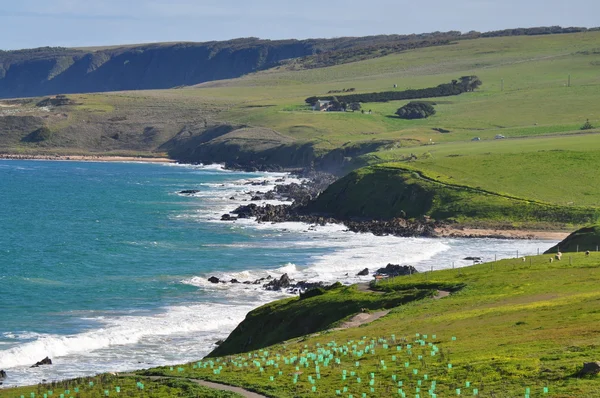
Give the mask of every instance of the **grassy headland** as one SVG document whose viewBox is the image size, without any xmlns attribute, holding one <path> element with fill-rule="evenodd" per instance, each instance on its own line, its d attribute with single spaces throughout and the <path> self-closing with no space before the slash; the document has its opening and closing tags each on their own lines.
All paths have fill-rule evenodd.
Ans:
<svg viewBox="0 0 600 398">
<path fill-rule="evenodd" d="M 589 257 L 577 253 L 550 264 L 547 256 L 511 259 L 459 269 L 452 269 L 396 278 L 379 283 L 373 288 L 388 292 L 411 292 L 417 289 L 439 289 L 461 285 L 462 289 L 442 299 L 427 298 L 396 307 L 389 315 L 371 324 L 357 328 L 319 333 L 246 353 L 231 344 L 228 348 L 232 355 L 208 359 L 172 369 L 159 367 L 143 374 L 201 378 L 245 387 L 274 397 L 313 396 L 317 393 L 323 396 L 349 395 L 388 396 L 412 396 L 421 389 L 421 396 L 432 391 L 440 397 L 453 396 L 461 389 L 461 395 L 477 396 L 592 397 L 600 394 L 600 383 L 597 376 L 579 376 L 583 362 L 597 361 L 600 351 L 596 337 L 599 318 L 596 303 L 600 296 L 597 290 L 600 274 L 598 252 Z M 324 294 L 321 305 L 332 310 L 340 305 L 332 296 L 329 301 Z M 284 307 L 274 307 L 271 313 L 262 315 L 263 321 L 284 311 Z"/>
</svg>

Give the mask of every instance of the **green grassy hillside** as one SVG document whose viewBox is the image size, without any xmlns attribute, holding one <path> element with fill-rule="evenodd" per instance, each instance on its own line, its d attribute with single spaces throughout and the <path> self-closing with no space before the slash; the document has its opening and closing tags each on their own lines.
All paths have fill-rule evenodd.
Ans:
<svg viewBox="0 0 600 398">
<path fill-rule="evenodd" d="M 596 225 L 597 226 L 591 226 L 585 227 L 574 232 L 558 244 L 548 250 L 546 253 L 569 252 L 582 252 L 591 251 L 589 252 L 597 251 L 600 247 L 600 226 Z"/>
<path fill-rule="evenodd" d="M 501 194 L 462 184 L 462 180 L 424 173 L 409 163 L 391 163 L 364 168 L 353 172 L 333 184 L 308 206 L 307 210 L 334 216 L 343 219 L 367 219 L 416 218 L 428 216 L 436 220 L 460 222 L 464 224 L 521 227 L 567 228 L 572 225 L 579 225 L 594 222 L 600 218 L 600 209 L 592 206 L 564 206 Z"/>
<path fill-rule="evenodd" d="M 357 291 L 356 286 L 348 287 L 341 286 L 328 290 L 314 290 L 311 297 L 297 297 L 270 303 L 248 313 L 245 319 L 230 335 L 227 340 L 213 351 L 209 356 L 222 356 L 266 347 L 295 337 L 307 335 L 330 328 L 339 321 L 364 309 L 373 310 L 385 308 L 392 308 L 402 304 L 418 300 L 433 295 L 434 291 L 430 289 L 417 289 L 405 292 L 392 292 L 388 294 L 378 295 Z"/>
<path fill-rule="evenodd" d="M 600 394 L 599 376 L 579 376 L 583 363 L 597 360 L 600 354 L 597 338 L 597 325 L 600 320 L 596 304 L 600 296 L 597 287 L 600 277 L 598 252 L 587 258 L 580 252 L 549 264 L 548 256 L 506 260 L 454 270 L 447 270 L 396 278 L 379 283 L 374 288 L 390 292 L 409 292 L 416 288 L 465 285 L 463 289 L 442 299 L 427 299 L 398 307 L 382 319 L 362 327 L 323 333 L 292 340 L 260 350 L 196 362 L 173 369 L 159 368 L 145 373 L 202 378 L 243 386 L 273 397 L 340 396 L 431 396 L 446 397 L 459 395 L 501 397 L 593 397 Z"/>
<path fill-rule="evenodd" d="M 158 381 L 137 377 L 118 377 L 108 374 L 92 377 L 82 378 L 45 384 L 35 386 L 5 389 L 0 389 L 0 398 L 15 398 L 26 397 L 31 398 L 58 397 L 73 397 L 90 398 L 116 396 L 168 398 L 173 397 L 233 398 L 238 398 L 242 396 L 232 392 L 214 390 L 186 380 L 162 380 Z"/>
</svg>

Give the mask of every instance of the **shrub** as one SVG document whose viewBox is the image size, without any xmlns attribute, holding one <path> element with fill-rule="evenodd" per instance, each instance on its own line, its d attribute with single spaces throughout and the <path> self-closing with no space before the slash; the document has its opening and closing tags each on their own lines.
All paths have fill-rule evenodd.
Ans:
<svg viewBox="0 0 600 398">
<path fill-rule="evenodd" d="M 425 102 L 410 102 L 410 103 L 402 107 L 397 110 L 396 115 L 401 118 L 406 119 L 423 119 L 435 114 L 436 112 L 432 104 Z"/>
<path fill-rule="evenodd" d="M 45 140 L 50 140 L 53 136 L 54 134 L 48 127 L 44 126 L 42 127 L 37 129 L 22 139 L 23 142 L 29 142 L 33 143 L 47 141 Z"/>
<path fill-rule="evenodd" d="M 587 130 L 594 129 L 594 126 L 589 122 L 589 118 L 583 125 L 580 129 L 583 130 Z"/>
</svg>

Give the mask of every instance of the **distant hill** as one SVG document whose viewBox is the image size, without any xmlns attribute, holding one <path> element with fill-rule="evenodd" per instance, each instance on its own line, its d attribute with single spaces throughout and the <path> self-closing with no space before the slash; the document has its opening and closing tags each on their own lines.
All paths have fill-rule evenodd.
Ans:
<svg viewBox="0 0 600 398">
<path fill-rule="evenodd" d="M 130 90 L 162 89 L 232 78 L 285 63 L 287 67 L 305 69 L 323 67 L 379 57 L 415 48 L 449 44 L 458 40 L 495 36 L 531 35 L 578 32 L 589 30 L 585 28 L 539 27 L 483 33 L 471 32 L 464 34 L 454 31 L 407 35 L 386 35 L 362 37 L 347 37 L 331 39 L 285 40 L 274 41 L 246 38 L 217 42 L 195 43 L 166 43 L 81 49 L 49 47 L 14 51 L 0 51 L 0 98 L 15 98 L 67 93 L 85 93 Z"/>
</svg>

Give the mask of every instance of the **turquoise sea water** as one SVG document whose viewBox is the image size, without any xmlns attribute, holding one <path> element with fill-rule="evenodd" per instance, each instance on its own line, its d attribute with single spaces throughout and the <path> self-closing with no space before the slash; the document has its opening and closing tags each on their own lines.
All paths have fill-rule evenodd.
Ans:
<svg viewBox="0 0 600 398">
<path fill-rule="evenodd" d="M 0 161 L 0 369 L 6 369 L 9 375 L 6 385 L 25 384 L 114 370 L 125 370 L 197 359 L 209 352 L 216 340 L 225 337 L 253 307 L 283 296 L 279 293 L 265 292 L 257 286 L 212 285 L 205 280 L 213 274 L 226 279 L 252 280 L 269 274 L 276 277 L 285 272 L 299 279 L 354 282 L 356 272 L 365 267 L 385 266 L 387 262 L 410 263 L 425 269 L 449 267 L 452 259 L 457 265 L 467 265 L 461 258 L 467 255 L 507 256 L 520 249 L 522 254 L 549 247 L 555 242 L 516 241 L 403 239 L 348 233 L 340 225 L 314 229 L 302 224 L 259 225 L 249 220 L 231 223 L 217 221 L 222 213 L 229 211 L 250 197 L 249 190 L 268 190 L 280 175 L 238 173 L 212 168 L 155 164 L 22 161 Z M 49 355 L 56 365 L 34 369 L 28 366 Z M 248 180 L 267 181 L 267 185 L 259 187 L 244 185 Z M 195 196 L 178 195 L 182 189 L 199 189 Z"/>
</svg>

